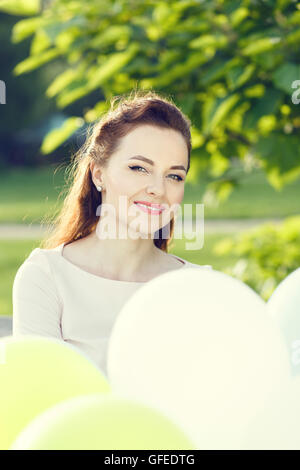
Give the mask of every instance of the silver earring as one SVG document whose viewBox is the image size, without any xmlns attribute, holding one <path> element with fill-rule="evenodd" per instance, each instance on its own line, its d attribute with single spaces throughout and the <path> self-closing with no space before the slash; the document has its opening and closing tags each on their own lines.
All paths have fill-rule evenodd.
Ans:
<svg viewBox="0 0 300 470">
<path fill-rule="evenodd" d="M 102 190 L 102 186 L 96 186 L 97 189 L 100 193 Z"/>
</svg>

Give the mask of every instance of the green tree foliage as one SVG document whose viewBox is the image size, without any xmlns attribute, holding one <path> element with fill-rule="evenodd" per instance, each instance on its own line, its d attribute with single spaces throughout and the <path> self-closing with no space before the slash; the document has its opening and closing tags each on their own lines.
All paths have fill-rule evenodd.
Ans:
<svg viewBox="0 0 300 470">
<path fill-rule="evenodd" d="M 300 267 L 300 216 L 288 217 L 284 222 L 277 226 L 270 224 L 265 224 L 258 228 L 245 233 L 241 233 L 233 238 L 226 238 L 218 243 L 214 248 L 215 254 L 221 256 L 231 254 L 237 255 L 239 259 L 235 265 L 226 269 L 227 273 L 242 280 L 255 290 L 266 300 L 267 300 L 280 282 L 289 274 Z"/>
<path fill-rule="evenodd" d="M 62 143 L 68 134 L 78 129 L 76 124 L 94 122 L 106 109 L 106 102 L 111 96 L 126 93 L 134 88 L 153 89 L 171 97 L 192 120 L 193 162 L 188 181 L 197 183 L 200 172 L 206 172 L 213 181 L 207 189 L 217 197 L 225 199 L 237 183 L 237 178 L 231 174 L 232 162 L 237 160 L 246 168 L 263 167 L 270 182 L 276 189 L 300 176 L 299 113 L 300 106 L 292 97 L 300 94 L 293 86 L 300 77 L 300 3 L 293 0 L 171 0 L 167 1 L 151 0 L 136 1 L 132 0 L 56 0 L 44 2 L 21 0 L 0 0 L 0 9 L 15 13 L 22 3 L 22 16 L 28 4 L 28 17 L 18 22 L 12 30 L 12 40 L 16 44 L 32 36 L 30 55 L 15 67 L 15 75 L 27 73 L 48 62 L 63 59 L 66 67 L 48 86 L 46 93 L 62 109 L 98 90 L 100 99 L 88 109 L 83 109 L 79 116 L 72 116 L 61 131 L 52 135 L 52 144 L 43 146 L 44 153 L 50 152 Z"/>
</svg>

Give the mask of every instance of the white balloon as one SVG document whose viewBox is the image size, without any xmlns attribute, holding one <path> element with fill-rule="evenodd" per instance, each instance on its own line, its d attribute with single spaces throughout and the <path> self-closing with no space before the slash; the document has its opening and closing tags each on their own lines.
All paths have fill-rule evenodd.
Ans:
<svg viewBox="0 0 300 470">
<path fill-rule="evenodd" d="M 267 311 L 278 325 L 286 342 L 287 347 L 290 360 L 291 374 L 295 376 L 300 374 L 300 267 L 284 279 L 274 291 L 267 304 Z"/>
<path fill-rule="evenodd" d="M 108 347 L 108 376 L 113 391 L 155 407 L 166 414 L 185 430 L 201 449 L 238 449 L 243 431 L 256 413 L 277 389 L 289 379 L 288 354 L 278 327 L 267 314 L 265 303 L 254 291 L 240 281 L 218 271 L 192 268 L 178 270 L 160 275 L 139 289 L 127 302 L 119 314 L 112 331 Z"/>
<path fill-rule="evenodd" d="M 244 450 L 300 450 L 300 429 L 299 425 L 300 419 L 300 378 L 297 377 L 286 384 L 286 388 L 281 388 L 267 404 L 264 409 L 255 417 L 246 430 L 243 437 L 242 446 Z"/>
</svg>

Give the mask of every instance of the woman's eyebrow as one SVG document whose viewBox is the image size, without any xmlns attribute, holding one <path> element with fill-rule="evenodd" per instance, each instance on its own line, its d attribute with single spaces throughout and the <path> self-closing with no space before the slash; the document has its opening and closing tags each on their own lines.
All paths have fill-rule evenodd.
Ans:
<svg viewBox="0 0 300 470">
<path fill-rule="evenodd" d="M 154 162 L 151 160 L 147 158 L 140 155 L 136 155 L 136 156 L 130 158 L 130 160 L 133 159 L 138 159 L 146 162 L 152 165 L 154 165 Z M 173 165 L 175 166 L 171 166 L 170 169 L 181 169 L 187 172 L 186 168 L 184 166 L 180 165 Z"/>
</svg>

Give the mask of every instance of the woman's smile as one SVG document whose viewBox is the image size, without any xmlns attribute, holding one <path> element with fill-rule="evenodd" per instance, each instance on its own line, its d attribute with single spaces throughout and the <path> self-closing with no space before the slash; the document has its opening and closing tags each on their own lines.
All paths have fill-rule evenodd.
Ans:
<svg viewBox="0 0 300 470">
<path fill-rule="evenodd" d="M 165 208 L 158 205 L 157 205 L 158 207 L 153 206 L 155 205 L 148 205 L 144 204 L 141 202 L 134 202 L 134 204 L 138 206 L 143 211 L 149 214 L 154 214 L 158 215 L 162 213 Z"/>
</svg>

